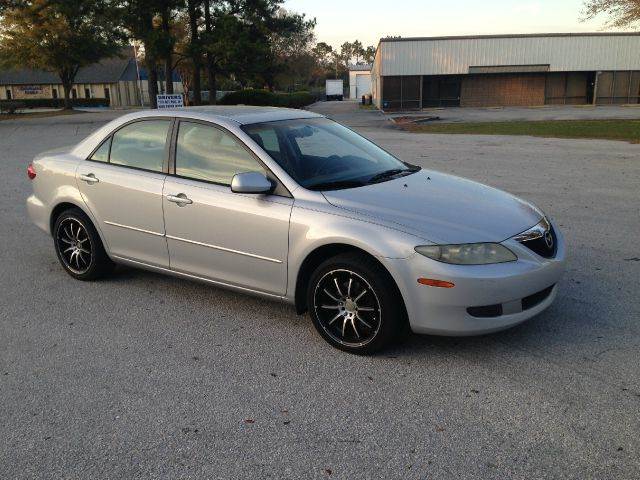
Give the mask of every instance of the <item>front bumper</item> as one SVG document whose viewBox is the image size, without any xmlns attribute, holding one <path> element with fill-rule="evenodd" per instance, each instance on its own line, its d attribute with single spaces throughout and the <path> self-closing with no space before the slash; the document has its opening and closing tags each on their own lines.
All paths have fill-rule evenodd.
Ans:
<svg viewBox="0 0 640 480">
<path fill-rule="evenodd" d="M 558 288 L 557 284 L 561 278 L 565 267 L 565 247 L 562 235 L 556 228 L 557 250 L 554 258 L 543 258 L 514 240 L 502 242 L 518 256 L 518 261 L 492 265 L 466 266 L 444 264 L 416 254 L 406 259 L 387 259 L 387 266 L 394 277 L 403 296 L 412 330 L 417 333 L 453 336 L 478 335 L 502 330 L 523 322 L 542 312 L 552 304 L 557 294 Z M 455 287 L 449 289 L 425 286 L 417 283 L 417 278 L 430 278 L 454 283 Z M 498 314 L 483 317 L 470 314 L 468 308 L 477 315 L 476 311 L 486 311 L 488 306 L 497 307 Z M 483 307 L 478 310 L 471 307 Z"/>
</svg>

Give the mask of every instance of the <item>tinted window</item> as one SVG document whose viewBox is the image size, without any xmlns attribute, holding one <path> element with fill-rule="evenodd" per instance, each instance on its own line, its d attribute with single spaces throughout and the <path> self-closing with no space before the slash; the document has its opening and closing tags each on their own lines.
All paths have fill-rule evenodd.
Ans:
<svg viewBox="0 0 640 480">
<path fill-rule="evenodd" d="M 180 122 L 176 150 L 176 175 L 185 177 L 213 182 L 230 186 L 233 176 L 237 173 L 255 171 L 266 173 L 264 169 L 234 137 L 217 128 L 200 124 L 187 122 Z"/>
<path fill-rule="evenodd" d="M 110 163 L 160 172 L 162 171 L 165 157 L 165 146 L 170 124 L 170 120 L 154 120 L 133 123 L 124 127 L 116 132 L 113 137 L 110 158 Z"/>
<path fill-rule="evenodd" d="M 251 136 L 261 147 L 268 151 L 274 151 L 279 152 L 280 148 L 278 139 L 274 129 L 266 128 L 262 129 L 257 129 Z"/>
<path fill-rule="evenodd" d="M 343 188 L 349 188 L 348 183 L 353 185 L 357 183 L 364 184 L 386 172 L 395 171 L 399 174 L 409 174 L 414 170 L 377 146 L 349 129 L 328 119 L 318 118 L 268 122 L 259 124 L 250 124 L 242 127 L 244 131 L 260 144 L 269 155 L 301 185 L 308 188 L 319 189 L 341 188 L 337 183 L 344 183 Z"/>
<path fill-rule="evenodd" d="M 347 139 L 336 135 L 333 131 L 322 129 L 313 129 L 309 135 L 294 137 L 294 141 L 302 156 L 308 157 L 313 156 L 328 159 L 339 152 L 340 156 L 347 156 L 368 155 L 358 145 L 351 142 Z"/>
<path fill-rule="evenodd" d="M 279 139 L 274 128 L 273 128 L 266 125 L 262 127 L 258 126 L 251 131 L 250 136 L 252 139 L 274 159 L 279 163 L 282 159 L 281 148 Z"/>
<path fill-rule="evenodd" d="M 108 162 L 109 156 L 109 149 L 111 141 L 111 138 L 109 138 L 97 149 L 91 157 L 90 160 L 102 162 Z"/>
</svg>

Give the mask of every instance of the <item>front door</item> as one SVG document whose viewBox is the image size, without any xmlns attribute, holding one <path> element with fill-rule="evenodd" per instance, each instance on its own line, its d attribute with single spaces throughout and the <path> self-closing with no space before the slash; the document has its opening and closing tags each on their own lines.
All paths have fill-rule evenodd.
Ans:
<svg viewBox="0 0 640 480">
<path fill-rule="evenodd" d="M 166 240 L 164 236 L 164 223 L 162 207 L 162 192 L 166 176 L 164 172 L 168 149 L 167 140 L 172 120 L 161 119 L 141 121 L 129 124 L 118 130 L 101 145 L 88 160 L 80 163 L 76 172 L 78 185 L 85 203 L 96 219 L 110 254 L 152 265 L 168 268 L 169 262 Z"/>
<path fill-rule="evenodd" d="M 256 195 L 232 193 L 230 187 L 232 177 L 237 173 L 252 171 L 266 172 L 265 168 L 239 140 L 227 131 L 210 124 L 181 120 L 178 130 L 175 153 L 175 176 L 169 176 L 165 183 L 163 200 L 167 241 L 169 249 L 171 269 L 231 285 L 276 295 L 285 295 L 286 289 L 289 221 L 293 202 L 291 197 L 276 195 Z"/>
</svg>

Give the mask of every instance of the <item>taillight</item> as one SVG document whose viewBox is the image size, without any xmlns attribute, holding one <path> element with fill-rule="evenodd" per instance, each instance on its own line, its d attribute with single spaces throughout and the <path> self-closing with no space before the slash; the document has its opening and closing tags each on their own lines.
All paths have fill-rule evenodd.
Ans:
<svg viewBox="0 0 640 480">
<path fill-rule="evenodd" d="M 27 174 L 29 179 L 31 180 L 35 179 L 36 175 L 36 171 L 34 166 L 32 165 L 34 164 L 29 164 L 27 168 Z"/>
</svg>

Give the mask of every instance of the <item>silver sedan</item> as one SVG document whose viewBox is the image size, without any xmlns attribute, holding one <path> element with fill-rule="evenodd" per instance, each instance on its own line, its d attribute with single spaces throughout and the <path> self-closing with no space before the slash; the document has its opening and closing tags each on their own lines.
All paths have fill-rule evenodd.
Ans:
<svg viewBox="0 0 640 480">
<path fill-rule="evenodd" d="M 94 280 L 109 274 L 117 263 L 157 271 L 292 303 L 300 314 L 307 310 L 319 334 L 334 347 L 356 353 L 372 353 L 401 338 L 408 331 L 441 335 L 473 335 L 497 331 L 520 323 L 544 311 L 554 300 L 565 263 L 565 249 L 561 232 L 538 208 L 507 193 L 468 180 L 424 169 L 402 161 L 350 130 L 318 114 L 297 110 L 251 107 L 210 107 L 160 111 L 144 111 L 126 115 L 104 126 L 74 147 L 38 155 L 26 170 L 35 190 L 26 203 L 33 222 L 52 237 L 61 266 L 76 280 Z"/>
</svg>

